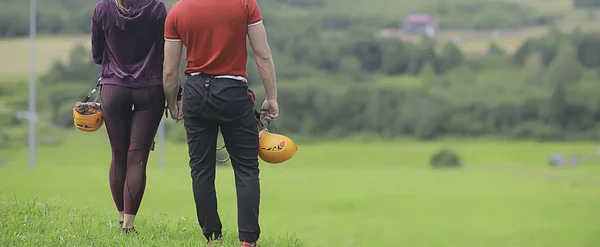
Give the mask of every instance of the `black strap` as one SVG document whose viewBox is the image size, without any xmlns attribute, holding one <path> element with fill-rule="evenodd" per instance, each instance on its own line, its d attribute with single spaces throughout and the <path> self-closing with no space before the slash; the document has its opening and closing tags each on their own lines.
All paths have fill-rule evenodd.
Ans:
<svg viewBox="0 0 600 247">
<path fill-rule="evenodd" d="M 265 118 L 268 114 L 268 110 L 264 109 L 262 109 L 259 111 L 254 110 L 254 112 L 258 127 L 262 130 L 268 130 L 273 133 L 277 133 L 277 129 L 275 125 L 272 121 L 266 121 Z M 266 127 L 265 125 L 262 121 L 266 122 Z"/>
<path fill-rule="evenodd" d="M 261 130 L 265 129 L 265 127 L 263 123 L 262 124 L 262 119 L 261 115 L 258 111 L 254 110 L 255 118 L 258 126 Z"/>
<path fill-rule="evenodd" d="M 101 92 L 101 87 L 102 87 L 100 83 L 101 79 L 102 78 L 99 78 L 97 84 L 84 98 L 82 102 L 83 103 L 84 103 L 88 102 L 91 97 L 98 91 L 100 90 Z M 97 101 L 100 97 L 98 96 L 95 101 Z"/>
</svg>

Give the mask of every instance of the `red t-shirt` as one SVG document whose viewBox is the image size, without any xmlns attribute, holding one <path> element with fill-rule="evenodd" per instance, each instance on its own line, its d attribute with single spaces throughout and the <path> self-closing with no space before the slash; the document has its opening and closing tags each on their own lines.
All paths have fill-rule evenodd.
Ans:
<svg viewBox="0 0 600 247">
<path fill-rule="evenodd" d="M 262 23 L 262 16 L 256 0 L 181 0 L 172 7 L 166 18 L 164 37 L 167 42 L 174 41 L 181 41 L 186 48 L 186 59 L 188 63 L 185 71 L 187 75 L 197 72 L 211 75 L 232 76 L 247 78 L 247 50 L 246 41 L 247 27 Z"/>
</svg>

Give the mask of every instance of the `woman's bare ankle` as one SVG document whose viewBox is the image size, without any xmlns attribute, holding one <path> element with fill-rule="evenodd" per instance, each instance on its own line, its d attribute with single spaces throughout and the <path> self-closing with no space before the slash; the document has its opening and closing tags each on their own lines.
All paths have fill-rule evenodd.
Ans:
<svg viewBox="0 0 600 247">
<path fill-rule="evenodd" d="M 134 223 L 135 217 L 135 215 L 125 214 L 124 215 L 123 226 L 121 227 L 126 228 L 132 228 Z"/>
</svg>

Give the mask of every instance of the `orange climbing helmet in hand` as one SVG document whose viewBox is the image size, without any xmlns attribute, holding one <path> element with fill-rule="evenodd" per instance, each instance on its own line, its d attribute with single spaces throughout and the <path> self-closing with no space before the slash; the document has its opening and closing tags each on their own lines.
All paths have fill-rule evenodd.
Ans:
<svg viewBox="0 0 600 247">
<path fill-rule="evenodd" d="M 98 83 L 94 89 L 87 95 L 82 102 L 77 102 L 73 108 L 73 112 L 74 124 L 77 129 L 87 132 L 92 132 L 98 130 L 103 124 L 103 114 L 100 103 L 94 101 L 92 102 L 87 102 L 91 97 L 94 94 L 101 88 L 101 85 Z"/>
<path fill-rule="evenodd" d="M 271 122 L 267 122 L 267 127 L 262 123 L 262 119 L 265 119 L 261 115 L 265 116 L 255 111 L 255 114 L 257 119 L 258 125 L 261 129 L 259 133 L 259 157 L 264 161 L 268 163 L 274 164 L 281 163 L 288 160 L 292 158 L 298 149 L 297 145 L 292 139 L 288 137 L 283 135 L 270 132 L 269 129 L 271 126 Z M 265 113 L 265 110 L 261 110 L 261 112 Z"/>
<path fill-rule="evenodd" d="M 92 132 L 98 130 L 103 124 L 103 114 L 99 103 L 95 102 L 87 102 L 85 103 L 81 102 L 77 102 L 73 110 L 74 124 L 77 129 L 87 132 Z"/>
</svg>

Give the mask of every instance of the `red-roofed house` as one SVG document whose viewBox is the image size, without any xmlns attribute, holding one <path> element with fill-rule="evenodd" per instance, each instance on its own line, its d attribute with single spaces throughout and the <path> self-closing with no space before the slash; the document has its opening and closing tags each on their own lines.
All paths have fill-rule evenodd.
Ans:
<svg viewBox="0 0 600 247">
<path fill-rule="evenodd" d="M 412 35 L 423 34 L 432 37 L 436 35 L 439 29 L 439 24 L 436 18 L 430 15 L 426 14 L 408 14 L 404 19 L 402 23 L 402 30 L 407 33 L 414 34 Z"/>
</svg>

